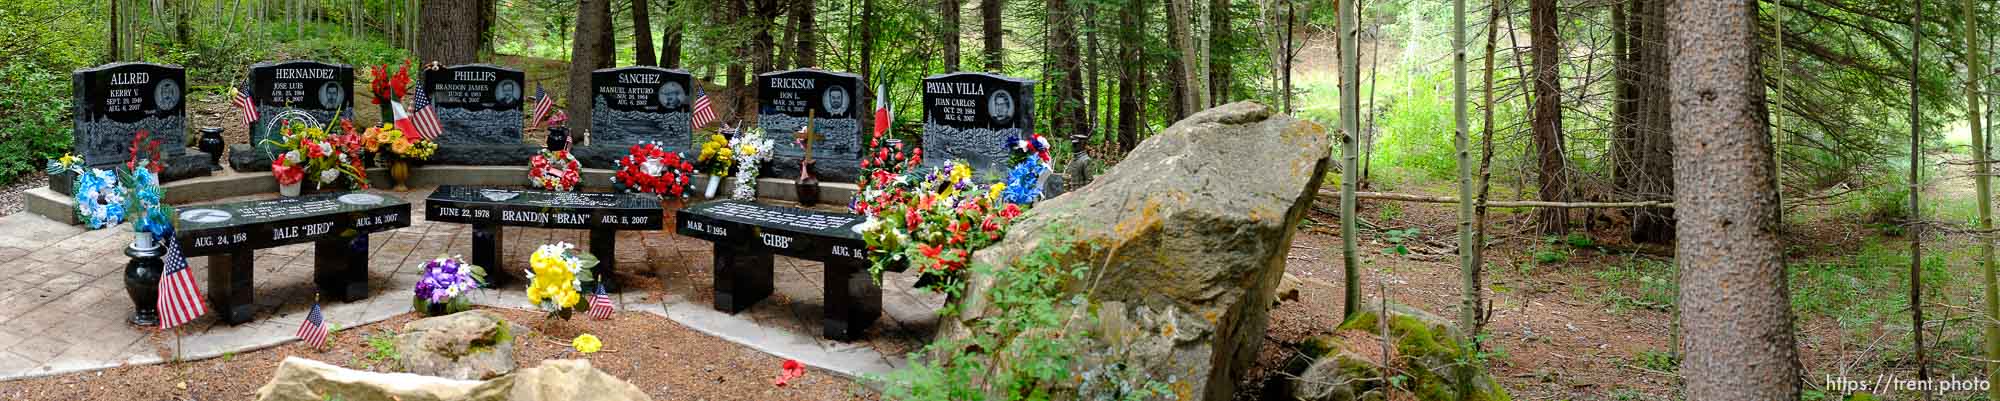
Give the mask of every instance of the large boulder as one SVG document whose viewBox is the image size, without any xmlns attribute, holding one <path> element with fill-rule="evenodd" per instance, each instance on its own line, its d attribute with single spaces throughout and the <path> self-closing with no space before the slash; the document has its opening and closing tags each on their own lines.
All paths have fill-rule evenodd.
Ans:
<svg viewBox="0 0 2000 401">
<path fill-rule="evenodd" d="M 1051 393 L 1087 400 L 1115 394 L 1125 384 L 1105 386 L 1089 382 L 1108 373 L 1159 381 L 1180 400 L 1229 400 L 1258 352 L 1294 233 L 1330 164 L 1332 137 L 1321 126 L 1277 113 L 1262 104 L 1238 102 L 1199 112 L 1141 143 L 1116 166 L 1079 189 L 1038 204 L 1010 229 L 1005 240 L 974 254 L 975 263 L 1007 267 L 1047 241 L 1061 238 L 1072 252 L 1057 255 L 1058 263 L 1090 265 L 1089 278 L 1064 284 L 1069 294 L 1088 293 L 1096 320 L 1073 372 L 1086 380 Z M 940 337 L 946 340 L 968 340 L 978 320 L 1000 313 L 987 296 L 997 284 L 992 276 L 969 275 L 958 315 L 941 318 Z M 977 357 L 1003 359 L 993 363 L 1005 365 L 1005 355 Z M 1043 235 L 1053 230 L 1068 231 L 1069 235 Z"/>
<path fill-rule="evenodd" d="M 524 369 L 486 381 L 461 380 L 402 373 L 381 373 L 346 369 L 313 360 L 289 357 L 281 362 L 272 380 L 257 390 L 257 401 L 321 401 L 331 399 L 354 401 L 613 401 L 651 400 L 650 396 L 635 386 L 592 367 L 587 360 L 547 360 L 536 367 Z"/>
<path fill-rule="evenodd" d="M 396 337 L 398 359 L 404 371 L 417 374 L 468 380 L 488 379 L 508 373 L 516 369 L 515 350 L 516 333 L 527 333 L 524 327 L 511 323 L 494 313 L 481 310 L 472 310 L 448 315 L 415 320 L 405 325 L 402 333 Z"/>
<path fill-rule="evenodd" d="M 1306 401 L 1340 401 L 1402 399 L 1388 396 L 1389 389 L 1384 388 L 1392 376 L 1404 377 L 1398 392 L 1406 390 L 1419 401 L 1508 401 L 1512 398 L 1479 363 L 1466 364 L 1469 347 L 1451 322 L 1416 308 L 1390 303 L 1386 326 L 1381 318 L 1384 314 L 1380 303 L 1364 302 L 1357 313 L 1334 333 L 1307 339 L 1276 384 L 1284 387 L 1268 392 L 1288 395 L 1290 399 Z M 1388 334 L 1386 342 L 1382 335 L 1385 330 Z"/>
</svg>

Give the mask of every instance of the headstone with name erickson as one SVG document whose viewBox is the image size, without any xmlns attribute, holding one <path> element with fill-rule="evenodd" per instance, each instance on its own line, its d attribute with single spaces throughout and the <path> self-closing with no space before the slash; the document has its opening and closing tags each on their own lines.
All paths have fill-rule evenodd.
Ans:
<svg viewBox="0 0 2000 401">
<path fill-rule="evenodd" d="M 347 64 L 334 64 L 311 61 L 259 62 L 248 69 L 249 79 L 243 92 L 251 98 L 260 118 L 249 125 L 250 143 L 232 147 L 230 161 L 236 171 L 269 171 L 273 146 L 265 140 L 279 140 L 282 127 L 278 124 L 282 113 L 288 110 L 296 110 L 323 124 L 339 118 L 352 118 L 354 103 L 353 95 L 354 69 Z"/>
<path fill-rule="evenodd" d="M 187 84 L 185 70 L 177 66 L 146 63 L 116 63 L 73 71 L 74 151 L 91 168 L 121 167 L 131 158 L 131 143 L 139 131 L 148 132 L 148 140 L 158 140 L 163 166 L 160 179 L 166 181 L 209 175 L 210 162 L 206 153 L 187 147 L 185 88 Z M 66 194 L 69 185 L 51 186 Z"/>
<path fill-rule="evenodd" d="M 805 151 L 792 142 L 793 135 L 812 117 L 815 134 L 821 136 L 813 144 L 814 172 L 821 182 L 852 182 L 858 174 L 863 142 L 859 113 L 870 112 L 861 102 L 861 80 L 858 75 L 813 69 L 798 69 L 761 74 L 757 78 L 757 91 L 759 103 L 758 120 L 767 137 L 778 141 L 766 171 L 774 178 L 799 178 L 799 163 Z"/>
<path fill-rule="evenodd" d="M 644 142 L 659 142 L 669 151 L 686 151 L 692 148 L 691 109 L 696 89 L 691 75 L 683 70 L 644 66 L 594 70 L 591 81 L 592 109 L 589 146 L 576 147 L 576 155 L 587 168 L 613 168 L 615 160 L 628 154 L 630 146 Z"/>
<path fill-rule="evenodd" d="M 437 139 L 439 150 L 429 162 L 437 164 L 486 165 L 525 165 L 528 159 L 543 147 L 525 143 L 523 135 L 525 117 L 523 107 L 527 99 L 527 83 L 523 71 L 487 64 L 469 64 L 424 71 L 422 88 L 434 106 L 442 131 Z"/>
<path fill-rule="evenodd" d="M 940 165 L 951 160 L 963 160 L 983 177 L 1004 177 L 1009 168 L 1008 161 L 1011 151 L 1004 142 L 1009 136 L 1025 138 L 1034 133 L 1034 81 L 984 73 L 961 72 L 928 76 L 923 82 L 924 131 L 922 145 L 926 164 Z"/>
</svg>

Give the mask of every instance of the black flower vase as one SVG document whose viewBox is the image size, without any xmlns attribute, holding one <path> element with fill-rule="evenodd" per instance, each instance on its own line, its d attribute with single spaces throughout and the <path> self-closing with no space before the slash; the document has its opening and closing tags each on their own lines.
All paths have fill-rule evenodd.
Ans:
<svg viewBox="0 0 2000 401">
<path fill-rule="evenodd" d="M 218 171 L 223 169 L 219 162 L 225 146 L 225 141 L 222 135 L 224 130 L 218 127 L 204 127 L 199 130 L 200 136 L 197 143 L 198 149 L 206 153 L 210 156 L 210 171 Z"/>
<path fill-rule="evenodd" d="M 566 127 L 557 126 L 548 128 L 547 144 L 546 145 L 548 151 L 562 151 L 568 149 L 570 144 L 570 136 Z"/>
<path fill-rule="evenodd" d="M 811 207 L 817 205 L 819 201 L 819 182 L 812 172 L 812 166 L 817 163 L 809 161 L 801 162 L 800 177 L 796 182 L 796 188 L 795 190 L 799 204 L 806 207 Z"/>
</svg>

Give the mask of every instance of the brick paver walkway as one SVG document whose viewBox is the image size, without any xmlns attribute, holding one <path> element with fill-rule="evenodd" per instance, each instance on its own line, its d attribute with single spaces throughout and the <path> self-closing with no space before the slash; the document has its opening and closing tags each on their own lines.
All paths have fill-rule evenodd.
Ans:
<svg viewBox="0 0 2000 401">
<path fill-rule="evenodd" d="M 57 223 L 25 212 L 0 217 L 0 380 L 100 369 L 119 365 L 157 363 L 170 354 L 175 342 L 149 340 L 157 329 L 127 324 L 133 305 L 123 286 L 124 248 L 133 238 L 128 225 L 93 231 Z M 628 285 L 628 291 L 618 295 L 622 311 L 656 313 L 700 331 L 771 353 L 849 375 L 885 372 L 903 364 L 902 356 L 919 348 L 936 325 L 934 311 L 942 305 L 942 296 L 911 291 L 912 275 L 885 275 L 883 316 L 862 341 L 844 343 L 821 338 L 821 263 L 778 256 L 775 294 L 751 309 L 733 316 L 712 310 L 711 244 L 661 231 L 619 233 L 620 271 L 626 280 L 650 280 Z M 301 244 L 256 251 L 255 294 L 258 307 L 254 321 L 236 326 L 219 323 L 210 315 L 182 327 L 179 355 L 191 360 L 263 348 L 289 341 L 313 298 L 311 245 Z M 376 322 L 410 310 L 411 289 L 420 276 L 420 263 L 441 254 L 470 255 L 470 225 L 428 222 L 421 216 L 428 187 L 398 194 L 412 202 L 413 223 L 407 228 L 374 234 L 370 239 L 370 298 L 353 304 L 330 301 L 322 304 L 330 324 L 338 328 Z M 586 247 L 587 231 L 507 228 L 503 266 L 519 276 L 529 254 L 540 244 L 566 241 Z M 530 309 L 518 281 L 510 288 L 475 292 L 473 302 L 490 306 Z M 206 258 L 189 259 L 202 288 L 207 291 Z"/>
</svg>

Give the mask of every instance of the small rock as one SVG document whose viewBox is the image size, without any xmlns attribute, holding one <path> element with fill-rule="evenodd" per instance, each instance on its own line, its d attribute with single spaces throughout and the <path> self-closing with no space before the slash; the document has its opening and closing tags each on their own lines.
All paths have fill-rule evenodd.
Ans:
<svg viewBox="0 0 2000 401">
<path fill-rule="evenodd" d="M 397 356 L 405 372 L 465 380 L 487 379 L 511 372 L 516 368 L 515 353 L 516 333 L 526 333 L 529 329 L 505 320 L 496 314 L 480 310 L 472 310 L 449 315 L 422 319 L 410 322 L 403 327 L 403 333 L 396 337 Z"/>
</svg>

